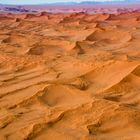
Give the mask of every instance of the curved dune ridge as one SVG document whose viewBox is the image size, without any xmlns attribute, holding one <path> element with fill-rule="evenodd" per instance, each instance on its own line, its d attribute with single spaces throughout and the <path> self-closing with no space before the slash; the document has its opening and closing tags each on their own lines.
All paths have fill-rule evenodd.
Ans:
<svg viewBox="0 0 140 140">
<path fill-rule="evenodd" d="M 136 140 L 140 140 L 140 44 L 139 21 L 140 13 L 132 12 L 120 14 L 101 14 L 89 15 L 84 13 L 62 14 L 50 14 L 46 12 L 35 14 L 0 14 L 0 140 L 60 140 Z"/>
</svg>

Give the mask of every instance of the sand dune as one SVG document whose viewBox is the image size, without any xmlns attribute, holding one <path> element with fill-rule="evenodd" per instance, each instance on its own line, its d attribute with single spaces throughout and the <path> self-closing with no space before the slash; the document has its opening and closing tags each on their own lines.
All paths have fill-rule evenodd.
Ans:
<svg viewBox="0 0 140 140">
<path fill-rule="evenodd" d="M 140 140 L 140 44 L 139 21 L 140 13 L 135 12 L 120 14 L 101 14 L 89 15 L 84 13 L 62 14 L 51 14 L 44 12 L 37 14 L 10 14 L 0 15 L 0 140 L 51 140 L 65 140 Z"/>
</svg>

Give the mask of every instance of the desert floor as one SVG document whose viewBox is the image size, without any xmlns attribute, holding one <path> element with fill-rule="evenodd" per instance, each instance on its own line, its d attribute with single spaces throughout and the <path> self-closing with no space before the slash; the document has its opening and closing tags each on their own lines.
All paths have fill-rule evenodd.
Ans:
<svg viewBox="0 0 140 140">
<path fill-rule="evenodd" d="M 90 15 L 82 13 L 72 14 L 50 14 L 43 12 L 36 15 L 28 14 L 14 14 L 0 15 L 0 140 L 77 140 L 140 140 L 140 13 L 135 12 L 116 15 L 110 14 L 100 14 Z"/>
</svg>

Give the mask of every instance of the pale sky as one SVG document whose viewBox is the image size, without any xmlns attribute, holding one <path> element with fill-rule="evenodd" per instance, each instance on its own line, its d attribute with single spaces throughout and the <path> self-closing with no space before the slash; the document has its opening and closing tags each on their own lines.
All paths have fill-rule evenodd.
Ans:
<svg viewBox="0 0 140 140">
<path fill-rule="evenodd" d="M 0 0 L 0 4 L 41 4 L 48 3 L 63 2 L 74 2 L 89 1 L 117 1 L 115 0 Z M 119 0 L 122 1 L 124 0 Z"/>
</svg>

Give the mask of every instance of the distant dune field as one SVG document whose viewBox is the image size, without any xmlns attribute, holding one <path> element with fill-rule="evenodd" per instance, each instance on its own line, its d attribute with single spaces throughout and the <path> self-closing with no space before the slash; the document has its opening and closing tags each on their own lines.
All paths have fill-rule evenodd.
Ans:
<svg viewBox="0 0 140 140">
<path fill-rule="evenodd" d="M 132 12 L 128 12 L 113 14 L 106 13 L 88 14 L 83 12 L 77 13 L 54 14 L 46 12 L 34 14 L 26 14 L 22 13 L 18 14 L 5 13 L 0 15 L 0 140 L 140 140 L 140 14 L 137 10 Z"/>
<path fill-rule="evenodd" d="M 16 8 L 20 10 L 21 13 L 22 9 L 29 10 L 29 12 L 32 11 L 40 12 L 45 11 L 52 13 L 67 13 L 80 12 L 95 13 L 110 13 L 114 12 L 113 13 L 120 9 L 127 10 L 126 12 L 130 11 L 139 10 L 140 12 L 140 5 L 139 3 L 135 4 L 132 3 L 128 4 L 90 4 L 86 3 L 84 4 L 80 3 L 82 4 L 54 4 L 46 5 L 48 4 L 44 5 L 24 5 L 20 6 L 12 5 L 0 5 L 0 9 L 4 10 L 4 12 L 6 8 L 10 8 L 11 9 L 9 12 L 13 12 L 11 8 Z"/>
</svg>

